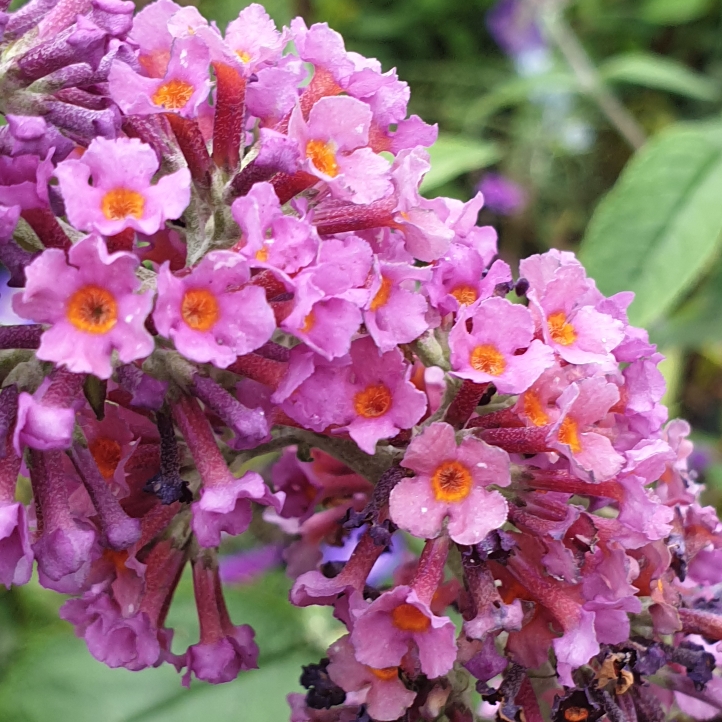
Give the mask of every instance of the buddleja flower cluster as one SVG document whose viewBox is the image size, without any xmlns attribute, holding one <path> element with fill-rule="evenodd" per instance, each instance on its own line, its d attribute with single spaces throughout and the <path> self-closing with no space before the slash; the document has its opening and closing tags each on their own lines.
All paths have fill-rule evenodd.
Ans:
<svg viewBox="0 0 722 722">
<path fill-rule="evenodd" d="M 18 11 L 1 13 L 0 107 L 8 121 L 0 133 L 0 259 L 11 273 L 12 307 L 25 324 L 0 326 L 0 582 L 8 586 L 28 583 L 35 562 L 41 585 L 71 596 L 60 611 L 100 662 L 133 670 L 172 663 L 189 681 L 228 682 L 257 664 L 253 629 L 228 616 L 219 574 L 218 548 L 224 537 L 244 534 L 254 518 L 279 530 L 295 606 L 327 605 L 348 630 L 300 679 L 309 692 L 290 696 L 293 721 L 473 720 L 479 714 L 511 720 L 658 722 L 681 711 L 706 719 L 722 708 L 722 680 L 715 673 L 722 636 L 722 527 L 686 466 L 692 449 L 685 421 L 667 421 L 658 352 L 625 315 L 633 295 L 603 296 L 572 253 L 552 251 L 522 260 L 517 277 L 498 255 L 494 230 L 475 225 L 483 200 L 426 199 L 418 193 L 437 130 L 407 112 L 408 86 L 373 60 L 348 51 L 335 31 L 297 19 L 280 32 L 259 5 L 248 6 L 222 35 L 193 8 L 158 0 L 133 17 L 134 3 L 117 0 L 31 0 Z M 176 649 L 164 621 L 185 565 L 191 564 L 201 639 L 186 650 Z M 343 544 L 354 548 L 345 563 L 321 554 Z M 373 572 L 392 559 L 390 577 Z"/>
</svg>

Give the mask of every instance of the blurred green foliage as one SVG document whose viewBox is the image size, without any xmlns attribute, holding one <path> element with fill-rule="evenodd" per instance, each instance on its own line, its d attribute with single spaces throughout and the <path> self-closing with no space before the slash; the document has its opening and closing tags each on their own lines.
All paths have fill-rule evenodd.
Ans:
<svg viewBox="0 0 722 722">
<path fill-rule="evenodd" d="M 629 313 L 635 323 L 646 325 L 669 359 L 664 368 L 671 386 L 666 402 L 692 422 L 706 458 L 703 470 L 711 501 L 722 503 L 722 466 L 719 439 L 722 428 L 722 105 L 722 2 L 715 0 L 526 0 L 531 12 L 541 10 L 540 22 L 553 38 L 540 66 L 524 69 L 500 50 L 484 21 L 495 0 L 267 0 L 264 5 L 280 25 L 300 13 L 309 22 L 325 21 L 344 35 L 348 48 L 380 59 L 385 69 L 395 67 L 412 88 L 410 111 L 440 125 L 441 136 L 431 153 L 434 166 L 424 184 L 424 193 L 469 199 L 487 168 L 502 173 L 524 187 L 529 202 L 521 212 L 503 217 L 483 209 L 481 220 L 499 228 L 501 254 L 510 261 L 552 247 L 578 250 L 605 294 L 634 289 L 638 296 Z M 279 571 L 250 586 L 229 589 L 228 602 L 233 621 L 254 625 L 261 650 L 261 670 L 244 674 L 234 683 L 214 688 L 197 682 L 186 692 L 170 667 L 137 674 L 102 667 L 57 617 L 57 596 L 36 586 L 0 593 L 0 719 L 4 722 L 184 722 L 193 720 L 275 722 L 289 718 L 284 695 L 297 688 L 301 664 L 317 660 L 338 629 L 326 610 L 292 608 L 286 601 L 288 582 Z M 179 650 L 197 639 L 190 580 L 184 579 L 170 614 Z M 605 105 L 611 97 L 648 139 L 636 154 Z M 200 11 L 223 26 L 247 3 L 234 0 L 199 0 Z"/>
</svg>

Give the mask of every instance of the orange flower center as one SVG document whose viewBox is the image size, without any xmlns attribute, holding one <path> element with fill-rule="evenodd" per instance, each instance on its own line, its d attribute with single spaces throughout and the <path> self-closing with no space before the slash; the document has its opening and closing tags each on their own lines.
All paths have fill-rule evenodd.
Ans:
<svg viewBox="0 0 722 722">
<path fill-rule="evenodd" d="M 194 86 L 189 82 L 177 79 L 173 79 L 159 86 L 152 97 L 153 102 L 157 105 L 170 110 L 177 110 L 182 108 L 187 104 L 194 92 Z"/>
<path fill-rule="evenodd" d="M 398 678 L 398 667 L 393 667 L 383 668 L 379 669 L 371 667 L 366 668 L 375 676 L 383 681 L 389 681 Z"/>
<path fill-rule="evenodd" d="M 431 478 L 432 487 L 436 500 L 444 502 L 456 502 L 461 501 L 467 497 L 471 491 L 473 479 L 471 474 L 467 467 L 458 461 L 445 461 L 438 466 Z"/>
<path fill-rule="evenodd" d="M 357 414 L 365 418 L 376 418 L 382 416 L 387 413 L 392 404 L 392 396 L 390 390 L 382 383 L 370 385 L 363 390 L 354 395 L 354 408 Z"/>
<path fill-rule="evenodd" d="M 99 470 L 104 478 L 108 479 L 112 477 L 121 459 L 121 446 L 117 441 L 106 437 L 99 437 L 89 444 L 89 449 L 92 455 L 95 460 Z"/>
<path fill-rule="evenodd" d="M 67 308 L 67 317 L 73 326 L 82 331 L 97 334 L 103 334 L 109 332 L 115 325 L 117 321 L 117 304 L 115 298 L 108 290 L 95 286 L 89 285 L 78 290 L 70 297 Z"/>
<path fill-rule="evenodd" d="M 475 347 L 472 352 L 470 358 L 470 365 L 476 370 L 494 376 L 499 376 L 504 372 L 506 365 L 504 358 L 500 351 L 493 346 L 488 344 Z"/>
<path fill-rule="evenodd" d="M 425 632 L 430 628 L 431 621 L 424 613 L 414 606 L 407 603 L 403 603 L 394 609 L 391 614 L 393 626 L 403 631 L 418 632 Z"/>
<path fill-rule="evenodd" d="M 572 325 L 567 322 L 565 312 L 559 311 L 550 315 L 547 320 L 549 332 L 553 341 L 563 346 L 569 346 L 576 340 L 577 335 Z"/>
<path fill-rule="evenodd" d="M 534 426 L 543 426 L 549 423 L 549 416 L 545 411 L 540 399 L 533 391 L 527 391 L 523 396 L 523 403 L 524 413 Z"/>
<path fill-rule="evenodd" d="M 194 330 L 203 331 L 207 331 L 211 329 L 218 320 L 220 316 L 220 312 L 217 300 L 213 293 L 206 289 L 189 289 L 184 296 L 181 305 L 181 316 L 188 326 Z"/>
<path fill-rule="evenodd" d="M 129 555 L 128 550 L 117 551 L 106 549 L 103 553 L 103 558 L 113 564 L 117 573 L 125 572 L 128 571 L 125 565 Z"/>
<path fill-rule="evenodd" d="M 135 218 L 141 218 L 144 208 L 145 200 L 141 193 L 125 188 L 117 188 L 107 192 L 103 197 L 101 204 L 101 209 L 105 217 L 110 220 L 121 220 L 131 216 Z"/>
<path fill-rule="evenodd" d="M 388 302 L 392 288 L 392 280 L 386 277 L 382 277 L 382 282 L 371 303 L 370 310 L 375 312 L 382 307 Z"/>
<path fill-rule="evenodd" d="M 238 50 L 237 49 L 236 54 L 238 57 L 242 62 L 246 63 L 250 62 L 251 58 L 251 55 L 247 52 L 242 50 Z"/>
<path fill-rule="evenodd" d="M 578 433 L 578 426 L 576 422 L 567 416 L 561 423 L 558 433 L 558 438 L 561 443 L 568 445 L 573 453 L 581 452 L 582 448 Z"/>
<path fill-rule="evenodd" d="M 306 156 L 310 159 L 317 170 L 327 176 L 334 177 L 338 174 L 338 165 L 336 159 L 334 145 L 330 142 L 326 142 L 319 140 L 310 140 L 306 146 Z"/>
<path fill-rule="evenodd" d="M 589 710 L 579 707 L 570 707 L 564 711 L 564 719 L 568 722 L 584 722 L 588 719 L 589 715 Z"/>
<path fill-rule="evenodd" d="M 315 325 L 316 319 L 313 310 L 304 318 L 304 323 L 300 330 L 304 333 L 308 333 L 312 330 Z"/>
<path fill-rule="evenodd" d="M 257 261 L 263 262 L 267 262 L 269 254 L 268 247 L 264 246 L 255 253 L 255 257 Z"/>
<path fill-rule="evenodd" d="M 477 300 L 478 296 L 477 290 L 474 287 L 466 285 L 462 285 L 451 291 L 451 295 L 463 306 L 472 304 Z"/>
</svg>

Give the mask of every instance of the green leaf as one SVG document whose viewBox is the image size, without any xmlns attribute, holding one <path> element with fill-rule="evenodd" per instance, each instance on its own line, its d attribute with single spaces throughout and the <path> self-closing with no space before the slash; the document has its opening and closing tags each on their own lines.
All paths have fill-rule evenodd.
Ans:
<svg viewBox="0 0 722 722">
<path fill-rule="evenodd" d="M 624 290 L 632 290 L 638 295 L 630 310 L 630 320 L 637 325 L 649 326 L 670 311 L 708 268 L 719 250 L 722 227 L 722 125 L 690 125 L 672 127 L 649 142 L 630 162 L 613 188 L 596 209 L 581 245 L 580 257 L 602 292 L 609 295 Z"/>
<path fill-rule="evenodd" d="M 309 610 L 293 607 L 287 600 L 289 581 L 282 572 L 273 572 L 252 585 L 226 586 L 225 597 L 231 618 L 235 624 L 247 623 L 253 625 L 260 650 L 259 669 L 242 673 L 235 682 L 214 686 L 193 680 L 189 691 L 181 686 L 181 676 L 169 665 L 138 672 L 108 668 L 90 655 L 83 640 L 75 638 L 68 624 L 52 628 L 43 623 L 38 630 L 25 635 L 24 646 L 14 657 L 0 683 L 0 719 L 4 722 L 154 722 L 194 722 L 206 718 L 215 722 L 235 722 L 248 719 L 254 722 L 275 722 L 288 718 L 287 693 L 298 690 L 302 664 L 318 661 L 331 641 L 338 637 L 340 624 L 333 620 L 329 608 Z M 167 624 L 175 629 L 173 651 L 180 653 L 199 639 L 190 574 L 185 574 L 177 590 Z M 49 593 L 34 585 L 23 589 L 22 607 L 28 611 L 33 604 L 41 610 Z"/>
<path fill-rule="evenodd" d="M 663 25 L 676 25 L 693 21 L 705 15 L 713 4 L 713 0 L 645 0 L 641 10 L 641 17 L 648 22 Z"/>
<path fill-rule="evenodd" d="M 438 140 L 429 150 L 431 158 L 431 169 L 424 179 L 420 190 L 426 193 L 463 174 L 488 166 L 499 160 L 501 154 L 497 146 L 491 143 L 478 140 L 469 137 L 440 134 Z"/>
<path fill-rule="evenodd" d="M 299 689 L 300 666 L 315 658 L 309 649 L 299 649 L 289 655 L 270 660 L 259 669 L 241 673 L 236 681 L 223 685 L 213 686 L 193 680 L 189 691 L 181 687 L 181 678 L 170 665 L 135 673 L 122 669 L 111 669 L 91 658 L 82 640 L 67 635 L 38 638 L 15 663 L 0 687 L 0 706 L 3 722 L 132 722 L 197 722 L 200 718 L 219 722 L 236 722 L 242 718 L 259 722 L 275 722 L 289 717 L 285 695 Z"/>
<path fill-rule="evenodd" d="M 718 263 L 714 270 L 690 299 L 670 318 L 665 320 L 653 331 L 652 340 L 663 346 L 673 346 L 683 348 L 699 348 L 722 340 L 722 315 L 719 311 L 722 307 L 722 264 Z"/>
<path fill-rule="evenodd" d="M 694 99 L 712 101 L 719 97 L 719 88 L 716 82 L 700 74 L 694 72 L 678 61 L 662 56 L 640 52 L 615 56 L 602 63 L 599 67 L 600 76 L 607 82 L 628 83 L 666 91 Z"/>
</svg>

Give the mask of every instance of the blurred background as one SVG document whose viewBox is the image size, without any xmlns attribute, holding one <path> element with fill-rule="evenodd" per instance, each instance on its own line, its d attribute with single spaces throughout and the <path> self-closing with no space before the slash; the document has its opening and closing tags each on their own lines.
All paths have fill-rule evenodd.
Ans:
<svg viewBox="0 0 722 722">
<path fill-rule="evenodd" d="M 427 196 L 446 195 L 467 200 L 480 188 L 487 201 L 480 220 L 498 228 L 501 255 L 509 261 L 553 247 L 577 251 L 605 294 L 634 289 L 638 296 L 629 313 L 633 323 L 647 327 L 664 354 L 670 415 L 689 418 L 697 446 L 693 465 L 709 486 L 707 502 L 722 506 L 722 255 L 722 1 L 710 0 L 266 0 L 266 9 L 280 25 L 301 14 L 308 22 L 327 22 L 344 35 L 348 49 L 380 59 L 385 69 L 395 68 L 411 87 L 410 111 L 440 125 L 439 142 L 431 149 L 433 168 L 422 189 Z M 188 691 L 169 667 L 138 673 L 108 669 L 94 661 L 57 614 L 58 596 L 34 585 L 0 594 L 0 722 L 184 722 L 192 720 L 278 722 L 289 718 L 284 695 L 297 688 L 301 664 L 317 661 L 339 630 L 325 609 L 294 609 L 285 601 L 289 586 L 275 549 L 229 549 L 227 598 L 233 622 L 253 624 L 261 650 L 260 670 L 243 674 L 235 683 L 214 687 L 195 682 Z M 169 617 L 180 649 L 196 641 L 197 632 L 190 580 L 184 578 Z M 198 0 L 199 9 L 222 28 L 248 3 L 235 0 Z"/>
</svg>

